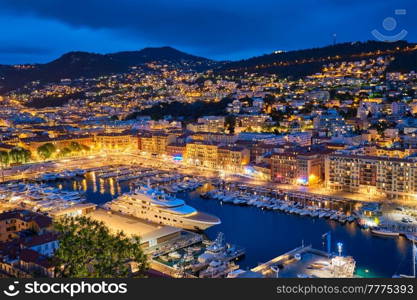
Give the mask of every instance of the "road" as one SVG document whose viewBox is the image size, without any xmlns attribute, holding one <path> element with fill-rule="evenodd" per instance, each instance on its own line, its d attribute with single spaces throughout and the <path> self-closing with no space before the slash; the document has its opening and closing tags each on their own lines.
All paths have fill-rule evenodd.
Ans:
<svg viewBox="0 0 417 300">
<path fill-rule="evenodd" d="M 200 166 L 193 166 L 185 165 L 181 162 L 173 161 L 168 158 L 158 158 L 147 156 L 143 156 L 135 152 L 131 153 L 104 153 L 89 156 L 28 164 L 14 167 L 5 170 L 5 180 L 33 179 L 45 172 L 56 172 L 78 168 L 86 169 L 114 164 L 127 164 L 133 165 L 137 164 L 148 167 L 169 171 L 175 171 L 179 173 L 191 176 L 200 176 L 210 178 L 221 178 L 229 182 L 233 182 L 256 186 L 261 186 L 266 188 L 279 189 L 290 192 L 311 194 L 314 196 L 323 196 L 328 197 L 334 200 L 343 200 L 367 202 L 389 203 L 388 199 L 378 196 L 373 196 L 362 194 L 355 194 L 351 193 L 330 191 L 322 187 L 311 187 L 276 183 L 242 176 L 228 172 L 210 169 Z M 416 201 L 395 201 L 399 205 L 404 205 L 413 207 L 417 207 Z"/>
</svg>

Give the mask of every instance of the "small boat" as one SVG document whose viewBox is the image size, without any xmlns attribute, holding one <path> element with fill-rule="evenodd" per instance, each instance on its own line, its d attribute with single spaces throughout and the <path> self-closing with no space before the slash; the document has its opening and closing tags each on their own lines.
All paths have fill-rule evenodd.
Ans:
<svg viewBox="0 0 417 300">
<path fill-rule="evenodd" d="M 55 173 L 46 173 L 42 175 L 41 178 L 43 180 L 47 181 L 56 180 L 57 178 L 57 174 Z"/>
<path fill-rule="evenodd" d="M 177 259 L 181 258 L 181 254 L 176 251 L 172 252 L 171 251 L 168 255 L 170 258 Z"/>
<path fill-rule="evenodd" d="M 310 213 L 312 217 L 318 217 L 319 215 L 319 211 L 315 210 Z"/>
<path fill-rule="evenodd" d="M 398 237 L 399 235 L 399 233 L 398 232 L 394 232 L 386 229 L 380 228 L 373 228 L 375 229 L 371 229 L 371 233 L 372 233 L 376 235 L 392 237 Z"/>
<path fill-rule="evenodd" d="M 338 219 L 338 215 L 336 213 L 330 216 L 330 220 L 337 220 Z"/>
<path fill-rule="evenodd" d="M 354 221 L 355 221 L 355 217 L 353 216 L 349 216 L 347 219 L 348 222 L 350 223 Z"/>
<path fill-rule="evenodd" d="M 325 211 L 323 215 L 324 218 L 330 218 L 330 215 L 331 217 L 333 213 L 330 211 Z"/>
<path fill-rule="evenodd" d="M 339 217 L 338 221 L 343 224 L 345 224 L 347 221 L 347 216 L 346 215 L 343 215 L 339 216 Z"/>
<path fill-rule="evenodd" d="M 412 242 L 415 243 L 417 243 L 417 234 L 413 234 L 412 233 L 408 234 L 405 234 L 406 238 Z"/>
<path fill-rule="evenodd" d="M 76 169 L 72 171 L 78 176 L 81 176 L 86 174 L 86 171 L 82 169 Z"/>
<path fill-rule="evenodd" d="M 311 275 L 303 274 L 297 274 L 297 278 L 304 278 L 302 279 L 307 278 L 312 278 L 312 276 Z"/>
<path fill-rule="evenodd" d="M 272 209 L 275 210 L 280 210 L 281 208 L 279 204 L 277 204 L 273 206 Z"/>
</svg>

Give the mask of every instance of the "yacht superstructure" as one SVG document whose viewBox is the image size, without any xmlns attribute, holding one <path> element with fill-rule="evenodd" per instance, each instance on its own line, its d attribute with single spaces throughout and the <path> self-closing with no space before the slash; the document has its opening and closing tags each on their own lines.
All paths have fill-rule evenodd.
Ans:
<svg viewBox="0 0 417 300">
<path fill-rule="evenodd" d="M 114 200 L 105 204 L 104 207 L 112 210 L 130 215 L 156 223 L 192 230 L 204 230 L 214 225 L 220 224 L 219 218 L 196 210 L 195 208 L 185 204 L 184 200 L 176 198 L 167 194 L 160 190 L 143 187 L 132 192 L 123 194 Z"/>
</svg>

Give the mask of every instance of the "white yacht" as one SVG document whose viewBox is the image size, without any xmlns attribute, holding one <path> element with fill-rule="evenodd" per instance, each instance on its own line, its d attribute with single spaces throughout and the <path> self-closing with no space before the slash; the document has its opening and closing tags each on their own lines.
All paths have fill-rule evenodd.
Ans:
<svg viewBox="0 0 417 300">
<path fill-rule="evenodd" d="M 41 180 L 48 181 L 56 180 L 58 175 L 57 173 L 52 173 L 52 172 L 50 173 L 44 173 L 40 178 Z"/>
<path fill-rule="evenodd" d="M 214 225 L 221 224 L 220 219 L 214 216 L 198 211 L 194 208 L 185 204 L 183 200 L 170 196 L 159 190 L 147 188 L 143 188 L 133 192 L 127 193 L 120 196 L 114 200 L 105 204 L 104 207 L 115 211 L 130 215 L 156 223 L 192 230 L 204 230 Z"/>
</svg>

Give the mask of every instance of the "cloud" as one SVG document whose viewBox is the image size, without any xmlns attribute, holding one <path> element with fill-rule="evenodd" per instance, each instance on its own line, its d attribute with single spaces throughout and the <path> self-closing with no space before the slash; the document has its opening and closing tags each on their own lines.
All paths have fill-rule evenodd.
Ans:
<svg viewBox="0 0 417 300">
<path fill-rule="evenodd" d="M 32 54 L 41 55 L 51 54 L 51 49 L 46 48 L 27 45 L 6 45 L 2 44 L 1 46 L 0 44 L 0 53 L 9 54 L 15 54 L 34 55 Z"/>
<path fill-rule="evenodd" d="M 221 59 L 236 58 L 248 55 L 260 54 L 278 49 L 286 50 L 326 45 L 330 43 L 334 32 L 338 33 L 338 41 L 346 41 L 371 39 L 370 31 L 380 25 L 384 17 L 391 14 L 395 8 L 409 8 L 410 14 L 415 0 L 388 1 L 354 0 L 349 1 L 333 0 L 299 0 L 295 1 L 285 0 L 184 0 L 180 1 L 164 0 L 143 0 L 139 1 L 125 0 L 36 0 L 1 0 L 0 7 L 1 12 L 19 19 L 39 20 L 38 27 L 45 32 L 49 31 L 60 39 L 65 39 L 66 35 L 95 41 L 98 53 L 107 49 L 111 51 L 124 50 L 128 46 L 153 46 L 170 45 L 195 54 Z M 74 40 L 74 48 L 90 48 L 88 40 Z M 404 24 L 411 28 L 416 25 L 416 21 L 411 21 L 411 14 Z M 47 28 L 41 24 L 51 22 L 57 26 Z M 417 35 L 409 30 L 411 39 Z M 55 46 L 56 49 L 68 48 Z M 31 36 L 27 42 L 31 42 Z"/>
</svg>

